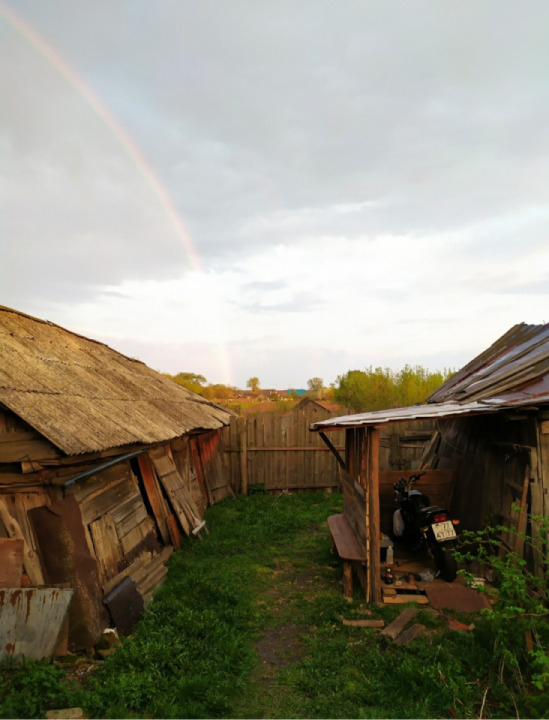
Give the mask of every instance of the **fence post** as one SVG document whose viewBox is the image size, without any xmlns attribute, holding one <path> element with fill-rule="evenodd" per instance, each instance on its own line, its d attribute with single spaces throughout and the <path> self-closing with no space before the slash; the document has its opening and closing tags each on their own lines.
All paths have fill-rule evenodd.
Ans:
<svg viewBox="0 0 549 720">
<path fill-rule="evenodd" d="M 246 495 L 248 494 L 248 474 L 247 451 L 247 420 L 245 416 L 239 422 L 241 423 L 240 432 L 240 463 L 241 475 L 240 490 L 241 494 Z"/>
</svg>

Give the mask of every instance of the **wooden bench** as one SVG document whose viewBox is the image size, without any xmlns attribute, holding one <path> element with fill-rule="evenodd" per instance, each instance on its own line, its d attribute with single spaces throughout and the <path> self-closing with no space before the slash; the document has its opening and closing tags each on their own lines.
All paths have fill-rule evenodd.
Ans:
<svg viewBox="0 0 549 720">
<path fill-rule="evenodd" d="M 362 570 L 366 563 L 366 556 L 365 552 L 360 545 L 344 513 L 328 517 L 328 523 L 333 541 L 333 545 L 343 562 L 343 593 L 345 598 L 352 599 L 353 593 L 353 568 L 357 571 Z"/>
</svg>

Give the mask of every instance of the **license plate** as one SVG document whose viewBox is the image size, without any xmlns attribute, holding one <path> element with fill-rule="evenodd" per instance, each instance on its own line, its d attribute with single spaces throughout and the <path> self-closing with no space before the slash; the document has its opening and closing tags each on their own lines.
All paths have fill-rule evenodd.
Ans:
<svg viewBox="0 0 549 720">
<path fill-rule="evenodd" d="M 444 521 L 446 522 L 437 523 L 433 524 L 432 527 L 436 540 L 440 542 L 447 540 L 456 538 L 456 533 L 452 521 Z"/>
</svg>

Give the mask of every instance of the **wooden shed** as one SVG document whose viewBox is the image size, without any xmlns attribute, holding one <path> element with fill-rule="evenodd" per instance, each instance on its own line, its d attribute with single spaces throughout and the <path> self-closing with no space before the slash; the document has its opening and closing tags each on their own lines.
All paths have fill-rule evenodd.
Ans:
<svg viewBox="0 0 549 720">
<path fill-rule="evenodd" d="M 389 533 L 392 513 L 392 483 L 403 473 L 380 470 L 380 429 L 389 424 L 421 420 L 434 421 L 435 432 L 418 466 L 429 470 L 422 482 L 432 502 L 447 504 L 453 517 L 459 517 L 464 529 L 480 529 L 488 523 L 502 521 L 522 532 L 526 531 L 537 541 L 538 526 L 530 516 L 546 516 L 549 510 L 549 325 L 528 325 L 523 323 L 515 326 L 441 386 L 424 405 L 351 415 L 313 423 L 311 430 L 319 432 L 329 445 L 329 431 L 345 429 L 346 435 L 346 452 L 341 471 L 345 496 L 345 515 L 356 536 L 366 561 L 364 584 L 368 600 L 380 601 L 381 595 L 380 568 L 380 532 Z M 537 573 L 542 572 L 540 554 L 530 548 L 515 544 L 513 536 L 508 536 L 509 548 L 521 552 Z M 512 509 L 519 505 L 520 513 Z"/>
<path fill-rule="evenodd" d="M 220 429 L 229 422 L 231 414 L 128 356 L 56 325 L 0 306 L 0 568 L 0 619 L 13 605 L 2 588 L 15 589 L 33 599 L 46 587 L 70 591 L 70 607 L 61 640 L 75 649 L 94 646 L 107 624 L 116 624 L 121 632 L 128 631 L 167 572 L 166 561 L 184 537 L 204 531 L 203 515 L 206 508 L 232 492 L 223 473 L 219 447 Z M 0 655 L 24 654 L 37 657 L 47 654 L 46 645 L 28 647 L 20 642 L 29 618 L 12 619 L 22 625 L 20 636 L 1 622 L 7 636 L 1 635 Z M 40 612 L 35 611 L 34 622 L 40 625 Z"/>
</svg>

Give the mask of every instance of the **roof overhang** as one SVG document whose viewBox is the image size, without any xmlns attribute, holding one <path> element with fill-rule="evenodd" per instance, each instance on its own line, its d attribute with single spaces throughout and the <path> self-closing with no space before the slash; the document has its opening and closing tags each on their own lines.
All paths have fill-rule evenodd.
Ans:
<svg viewBox="0 0 549 720">
<path fill-rule="evenodd" d="M 527 402 L 512 402 L 506 403 L 503 399 L 493 398 L 489 401 L 460 404 L 456 402 L 436 403 L 374 411 L 328 419 L 314 423 L 309 427 L 313 431 L 321 431 L 365 427 L 413 420 L 432 419 L 439 419 L 459 416 L 500 413 L 505 408 L 509 410 L 527 405 L 532 406 L 532 398 Z"/>
</svg>

